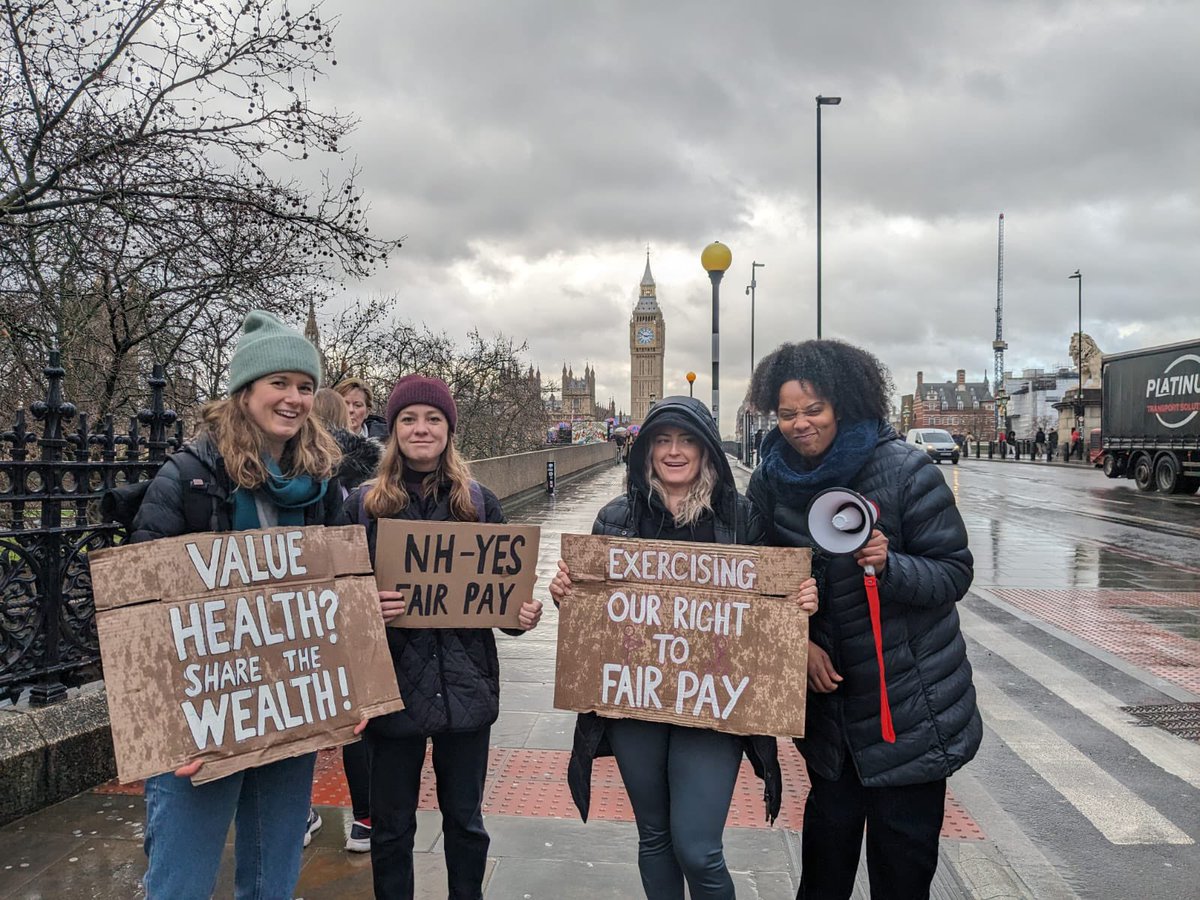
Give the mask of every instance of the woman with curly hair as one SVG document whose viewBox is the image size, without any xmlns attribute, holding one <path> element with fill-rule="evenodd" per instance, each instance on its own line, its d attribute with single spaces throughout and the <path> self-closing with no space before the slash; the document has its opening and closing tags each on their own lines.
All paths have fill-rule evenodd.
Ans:
<svg viewBox="0 0 1200 900">
<path fill-rule="evenodd" d="M 692 900 L 730 900 L 735 889 L 723 856 L 722 837 L 742 756 L 748 756 L 757 775 L 764 780 L 768 820 L 774 820 L 781 803 L 781 779 L 775 738 L 768 736 L 741 737 L 703 728 L 625 718 L 609 719 L 588 713 L 578 716 L 568 774 L 569 785 L 584 822 L 589 815 L 592 762 L 596 756 L 614 755 L 631 801 L 639 835 L 638 862 L 645 895 L 653 900 L 683 900 L 685 880 Z M 608 503 L 597 516 L 592 534 L 703 543 L 761 544 L 763 525 L 744 497 L 738 494 L 714 419 L 701 401 L 681 396 L 662 399 L 648 414 L 630 451 L 627 492 Z M 568 567 L 562 561 L 549 589 L 556 603 L 570 602 L 571 582 Z M 810 614 L 817 606 L 816 581 L 807 579 L 794 600 Z"/>
<path fill-rule="evenodd" d="M 947 777 L 974 757 L 983 733 L 956 606 L 972 582 L 973 560 L 952 491 L 925 453 L 903 441 L 887 421 L 892 383 L 885 368 L 871 353 L 838 341 L 816 340 L 781 346 L 758 364 L 749 393 L 756 408 L 776 412 L 779 424 L 762 440 L 760 465 L 752 477 L 748 497 L 766 521 L 768 544 L 814 548 L 805 515 L 812 496 L 829 487 L 852 488 L 878 505 L 881 516 L 866 545 L 851 558 L 813 553 L 822 605 L 810 622 L 806 735 L 795 743 L 804 757 L 812 786 L 804 812 L 800 898 L 850 898 L 865 826 L 872 897 L 927 898 L 937 863 Z M 868 565 L 878 574 L 886 694 L 881 696 L 881 679 L 862 575 Z M 894 736 L 884 725 L 889 713 Z"/>
</svg>

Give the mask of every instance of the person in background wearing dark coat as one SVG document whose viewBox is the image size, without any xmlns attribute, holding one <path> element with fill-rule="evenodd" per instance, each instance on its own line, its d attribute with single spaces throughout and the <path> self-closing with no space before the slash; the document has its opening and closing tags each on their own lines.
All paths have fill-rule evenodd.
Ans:
<svg viewBox="0 0 1200 900">
<path fill-rule="evenodd" d="M 333 474 L 341 458 L 335 441 L 309 416 L 322 370 L 316 349 L 301 335 L 267 312 L 253 311 L 247 315 L 229 368 L 229 396 L 205 405 L 201 434 L 167 459 L 147 489 L 133 524 L 131 541 L 138 542 L 196 532 L 249 530 L 277 526 L 335 525 L 341 516 L 341 493 Z M 143 882 L 148 897 L 176 900 L 207 900 L 212 897 L 231 824 L 236 824 L 234 889 L 237 897 L 291 897 L 300 872 L 301 853 L 310 829 L 320 826 L 311 820 L 311 789 L 316 753 L 308 753 L 254 767 L 198 786 L 189 781 L 203 766 L 200 760 L 146 780 L 145 850 L 150 862 Z M 193 482 L 180 473 L 186 454 L 188 471 L 204 470 L 210 482 L 211 507 L 202 521 L 190 522 L 188 494 Z"/>
<path fill-rule="evenodd" d="M 761 445 L 764 435 L 764 430 L 760 427 L 755 433 L 753 441 L 753 456 L 752 463 L 757 465 L 761 458 Z"/>
<path fill-rule="evenodd" d="M 854 556 L 831 557 L 813 550 L 822 608 L 810 621 L 806 735 L 795 743 L 804 757 L 812 785 L 804 811 L 800 898 L 849 898 L 852 894 L 865 823 L 871 897 L 904 900 L 927 898 L 937 863 L 947 777 L 974 757 L 983 733 L 956 606 L 973 580 L 973 560 L 952 490 L 925 453 L 901 440 L 889 423 L 891 379 L 874 355 L 838 341 L 818 340 L 783 345 L 758 364 L 749 393 L 757 408 L 777 411 L 779 425 L 763 440 L 763 461 L 752 477 L 748 497 L 766 521 L 769 545 L 815 547 L 805 515 L 812 496 L 830 486 L 854 489 L 879 506 L 880 518 L 866 545 Z M 863 577 L 866 565 L 876 569 L 881 606 L 884 673 L 879 672 Z M 882 725 L 889 706 L 896 740 L 885 740 Z M 880 695 L 881 674 L 886 674 L 886 698 Z"/>
<path fill-rule="evenodd" d="M 384 900 L 408 900 L 414 896 L 413 852 L 421 774 L 427 745 L 431 741 L 450 899 L 480 900 L 490 840 L 483 823 L 482 804 L 491 726 L 499 712 L 499 665 L 493 629 L 442 628 L 400 629 L 385 629 L 405 710 L 372 720 L 366 732 L 370 767 L 371 856 L 375 896 Z M 444 381 L 411 374 L 398 380 L 385 407 L 389 433 L 378 476 L 347 497 L 345 509 L 347 520 L 366 525 L 372 564 L 376 559 L 377 523 L 381 518 L 501 523 L 506 521 L 497 496 L 471 479 L 470 469 L 453 444 L 458 409 Z M 387 622 L 405 614 L 406 602 L 402 592 L 380 591 L 381 614 Z M 523 602 L 519 613 L 522 630 L 531 630 L 540 620 L 542 603 L 530 597 Z"/>
<path fill-rule="evenodd" d="M 1046 450 L 1046 435 L 1044 429 L 1039 427 L 1035 435 L 1035 450 L 1034 448 L 1035 457 L 1040 458 Z"/>
<path fill-rule="evenodd" d="M 337 471 L 343 499 L 367 479 L 375 475 L 381 455 L 379 442 L 348 431 L 349 419 L 347 405 L 341 395 L 331 388 L 321 388 L 314 398 L 313 415 L 330 433 L 342 451 L 342 460 Z M 365 741 L 358 741 L 342 745 L 342 763 L 351 800 L 352 818 L 344 846 L 348 852 L 369 853 L 372 824 L 369 807 L 369 763 Z M 311 837 L 311 829 L 305 840 L 306 847 Z M 315 812 L 309 818 L 320 822 Z"/>
<path fill-rule="evenodd" d="M 589 712 L 578 717 L 568 775 L 571 792 L 585 822 L 589 814 L 592 761 L 598 755 L 614 754 L 634 810 L 639 836 L 638 863 L 644 890 L 649 900 L 683 900 L 685 879 L 692 900 L 727 900 L 734 897 L 734 887 L 723 856 L 722 835 L 743 753 L 748 755 L 757 774 L 764 780 L 768 819 L 775 820 L 781 803 L 781 777 L 774 737 L 741 737 L 708 729 L 625 718 L 603 718 Z M 739 495 L 712 416 L 700 401 L 679 395 L 658 401 L 646 417 L 630 454 L 626 493 L 604 506 L 593 525 L 592 534 L 705 543 L 744 544 L 761 543 L 762 525 L 745 499 Z M 549 590 L 556 603 L 570 602 L 571 582 L 568 567 L 561 561 Z M 816 581 L 808 578 L 795 601 L 810 613 L 817 607 Z"/>
<path fill-rule="evenodd" d="M 387 425 L 383 417 L 372 413 L 373 405 L 372 393 L 365 382 L 357 378 L 344 378 L 332 387 L 345 401 L 349 418 L 348 431 L 361 437 L 384 441 L 388 435 Z"/>
</svg>

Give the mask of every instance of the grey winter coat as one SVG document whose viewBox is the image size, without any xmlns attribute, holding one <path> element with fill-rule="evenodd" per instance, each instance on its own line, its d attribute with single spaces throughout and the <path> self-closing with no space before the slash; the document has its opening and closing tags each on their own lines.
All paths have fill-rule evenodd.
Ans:
<svg viewBox="0 0 1200 900">
<path fill-rule="evenodd" d="M 827 652 L 843 680 L 832 693 L 808 693 L 805 738 L 795 742 L 809 765 L 824 778 L 837 779 L 849 758 L 864 786 L 893 786 L 924 783 L 947 777 L 973 758 L 981 741 L 982 727 L 956 606 L 971 584 L 973 565 L 964 524 L 941 472 L 920 449 L 902 442 L 889 424 L 881 423 L 874 451 L 847 486 L 878 504 L 881 514 L 878 527 L 889 540 L 887 563 L 879 577 L 885 671 L 896 742 L 888 743 L 881 738 L 878 669 L 861 568 L 852 557 L 827 557 L 815 551 L 814 568 L 820 593 L 820 608 L 810 621 L 810 639 Z M 812 547 L 805 516 L 809 500 L 763 465 L 752 476 L 748 497 L 767 520 L 768 544 Z M 763 459 L 792 452 L 776 428 L 762 442 Z"/>
</svg>

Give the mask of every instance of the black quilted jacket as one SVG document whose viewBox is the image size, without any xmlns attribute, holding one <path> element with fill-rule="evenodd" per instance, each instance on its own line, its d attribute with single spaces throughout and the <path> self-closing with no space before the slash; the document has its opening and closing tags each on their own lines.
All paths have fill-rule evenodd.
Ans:
<svg viewBox="0 0 1200 900">
<path fill-rule="evenodd" d="M 720 476 L 713 523 L 716 543 L 743 544 L 762 544 L 764 532 L 762 521 L 748 501 L 737 493 L 728 461 L 720 445 L 715 423 L 703 404 L 689 398 L 670 398 L 656 404 L 642 426 L 644 436 L 656 421 L 672 420 L 669 424 L 681 426 L 686 422 L 690 430 L 703 437 Z M 592 529 L 593 534 L 621 537 L 655 537 L 639 533 L 638 523 L 654 518 L 643 515 L 649 504 L 649 490 L 644 476 L 648 439 L 635 441 L 630 457 L 627 493 L 612 500 L 599 513 Z M 568 771 L 568 785 L 584 822 L 589 817 L 592 761 L 599 756 L 613 755 L 606 736 L 606 720 L 591 712 L 578 715 Z M 778 761 L 776 739 L 767 735 L 743 738 L 744 751 L 750 760 L 757 776 L 764 781 L 764 797 L 768 821 L 777 818 L 781 803 L 781 773 Z"/>
<path fill-rule="evenodd" d="M 973 561 L 964 524 L 948 484 L 926 454 L 900 440 L 890 425 L 881 424 L 874 452 L 848 486 L 877 503 L 882 513 L 878 526 L 889 540 L 888 562 L 879 578 L 885 668 L 896 743 L 884 743 L 880 733 L 878 670 L 861 569 L 852 557 L 829 558 L 818 552 L 813 557 L 820 593 L 820 608 L 810 621 L 811 639 L 830 654 L 834 668 L 844 679 L 833 693 L 808 693 L 805 738 L 795 744 L 820 776 L 836 780 L 846 762 L 847 750 L 864 786 L 890 786 L 923 783 L 946 777 L 972 759 L 982 739 L 982 726 L 956 607 L 973 579 Z M 768 544 L 812 547 L 806 521 L 807 498 L 768 465 L 758 467 L 750 483 L 749 498 L 767 519 Z M 762 442 L 763 459 L 792 453 L 777 428 Z"/>
<path fill-rule="evenodd" d="M 400 692 L 406 709 L 371 720 L 367 728 L 374 734 L 386 737 L 426 736 L 442 732 L 474 730 L 495 722 L 499 709 L 499 665 L 493 629 L 408 629 L 388 627 L 386 631 Z M 448 491 L 443 488 L 435 498 L 415 498 L 392 518 L 451 521 Z M 497 497 L 484 487 L 485 521 L 497 525 L 506 521 Z M 345 522 L 358 522 L 360 489 L 346 497 Z M 376 555 L 376 520 L 368 519 L 367 529 L 372 565 Z"/>
<path fill-rule="evenodd" d="M 234 487 L 215 444 L 207 434 L 201 434 L 167 458 L 148 487 L 134 520 L 130 541 L 137 542 L 201 531 L 228 531 L 232 529 L 232 495 Z M 322 500 L 304 508 L 305 526 L 336 524 L 341 520 L 341 492 L 335 479 L 330 481 Z M 204 473 L 203 483 L 185 483 L 175 457 L 186 453 L 200 462 L 199 471 Z M 185 511 L 185 502 L 207 514 L 207 522 L 200 528 L 194 521 L 190 526 Z"/>
</svg>

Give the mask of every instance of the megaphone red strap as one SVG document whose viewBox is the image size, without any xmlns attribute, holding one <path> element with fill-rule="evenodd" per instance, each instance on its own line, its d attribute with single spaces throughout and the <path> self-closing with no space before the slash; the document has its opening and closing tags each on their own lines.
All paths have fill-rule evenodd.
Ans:
<svg viewBox="0 0 1200 900">
<path fill-rule="evenodd" d="M 872 575 L 864 575 L 864 580 L 876 652 L 879 677 L 881 730 L 884 740 L 889 743 L 895 743 L 896 738 L 888 699 L 883 652 L 881 610 L 876 577 Z"/>
</svg>

